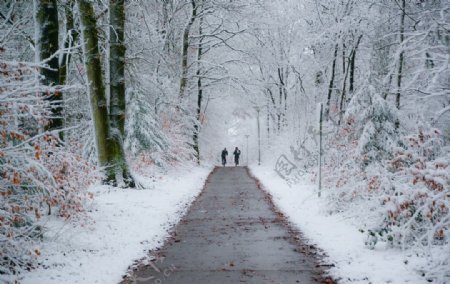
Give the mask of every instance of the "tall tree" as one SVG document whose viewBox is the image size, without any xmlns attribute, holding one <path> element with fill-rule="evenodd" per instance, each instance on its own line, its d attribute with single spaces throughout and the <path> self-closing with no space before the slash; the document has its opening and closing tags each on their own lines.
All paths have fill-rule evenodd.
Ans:
<svg viewBox="0 0 450 284">
<path fill-rule="evenodd" d="M 98 32 L 94 10 L 91 2 L 87 0 L 80 0 L 78 3 L 84 44 L 84 48 L 86 69 L 93 119 L 98 157 L 99 164 L 106 168 L 106 181 L 115 184 L 122 182 L 122 172 L 118 169 L 123 169 L 126 165 L 121 141 L 114 137 L 120 137 L 120 131 L 116 127 L 116 133 L 111 129 L 110 120 L 108 116 L 108 109 L 102 72 L 101 56 L 98 44 Z M 125 185 L 132 187 L 134 186 L 133 180 L 128 180 Z M 123 162 L 123 164 L 118 163 L 118 161 Z"/>
<path fill-rule="evenodd" d="M 68 0 L 64 6 L 64 11 L 66 23 L 65 26 L 66 31 L 66 35 L 64 43 L 64 49 L 63 54 L 60 58 L 59 71 L 59 83 L 62 85 L 66 84 L 68 74 L 67 74 L 70 61 L 71 61 L 71 54 L 70 49 L 72 48 L 78 37 L 78 33 L 74 25 L 74 19 L 73 12 L 75 0 Z"/>
<path fill-rule="evenodd" d="M 406 0 L 402 0 L 401 12 L 400 25 L 399 37 L 400 51 L 398 62 L 397 83 L 396 98 L 396 102 L 395 102 L 397 109 L 400 109 L 401 86 L 402 81 L 404 60 L 404 52 L 403 48 L 404 36 L 405 23 L 406 9 Z M 396 128 L 399 128 L 400 123 L 398 119 L 395 124 Z"/>
<path fill-rule="evenodd" d="M 336 67 L 336 63 L 338 51 L 338 44 L 335 45 L 333 61 L 332 63 L 331 74 L 328 90 L 327 95 L 327 99 L 325 113 L 325 120 L 327 120 L 328 122 L 331 104 L 331 99 L 334 88 L 335 74 Z"/>
<path fill-rule="evenodd" d="M 345 74 L 343 80 L 343 85 L 341 93 L 341 97 L 339 107 L 339 117 L 338 124 L 339 126 L 341 122 L 345 111 L 345 104 L 352 98 L 350 97 L 353 93 L 354 89 L 354 73 L 355 67 L 356 53 L 362 37 L 362 35 L 361 34 L 358 38 L 356 43 L 350 53 L 348 67 L 345 71 L 345 67 L 343 70 L 343 74 Z M 350 76 L 349 83 L 349 98 L 347 98 L 347 87 L 346 89 L 348 75 Z"/>
<path fill-rule="evenodd" d="M 37 53 L 39 61 L 45 63 L 48 67 L 39 69 L 42 77 L 41 83 L 47 86 L 56 86 L 60 85 L 58 56 L 59 44 L 59 31 L 57 0 L 35 0 L 36 14 L 37 44 Z M 56 89 L 52 93 L 48 94 L 47 98 L 50 103 L 52 113 L 48 123 L 46 126 L 46 130 L 50 130 L 61 129 L 63 126 L 63 102 L 62 93 Z M 58 133 L 61 139 L 63 138 L 63 133 L 62 131 Z"/>
<path fill-rule="evenodd" d="M 349 87 L 349 94 L 352 95 L 354 91 L 354 81 L 356 55 L 358 47 L 363 35 L 359 35 L 357 42 L 350 56 L 349 68 L 350 68 Z"/>
<path fill-rule="evenodd" d="M 201 67 L 201 63 L 203 52 L 203 46 L 202 48 L 204 38 L 200 35 L 203 35 L 203 17 L 201 16 L 199 20 L 199 25 L 198 30 L 200 36 L 197 49 L 197 69 L 196 73 L 197 81 L 197 101 L 196 120 L 194 126 L 194 130 L 193 139 L 194 145 L 193 145 L 196 155 L 197 163 L 200 164 L 200 156 L 199 139 L 198 141 L 199 136 L 201 121 L 201 112 L 203 97 L 203 91 L 202 80 L 201 71 L 202 73 Z"/>
<path fill-rule="evenodd" d="M 109 10 L 110 22 L 110 52 L 109 56 L 110 92 L 110 106 L 109 110 L 110 128 L 110 138 L 113 146 L 111 150 L 112 158 L 117 168 L 116 175 L 120 172 L 127 186 L 134 186 L 134 182 L 129 172 L 123 149 L 123 141 L 125 134 L 124 128 L 125 128 L 126 101 L 125 94 L 125 57 L 126 49 L 124 41 L 125 27 L 125 11 L 124 0 L 110 0 Z"/>
<path fill-rule="evenodd" d="M 185 27 L 184 31 L 183 32 L 182 45 L 181 68 L 181 74 L 179 90 L 179 96 L 180 98 L 184 96 L 185 90 L 187 85 L 188 65 L 188 56 L 189 40 L 189 36 L 191 28 L 197 16 L 197 7 L 196 2 L 195 0 L 191 0 L 192 12 L 188 22 Z"/>
<path fill-rule="evenodd" d="M 98 33 L 94 11 L 91 1 L 81 0 L 78 3 L 82 28 L 85 61 L 88 84 L 90 100 L 92 112 L 98 156 L 98 161 L 101 166 L 108 166 L 109 159 L 108 158 L 109 150 L 107 146 L 109 132 L 108 115 L 107 102 L 105 92 L 105 88 L 102 75 L 100 51 L 98 45 Z M 109 170 L 107 174 L 107 180 L 114 180 L 114 171 Z"/>
</svg>

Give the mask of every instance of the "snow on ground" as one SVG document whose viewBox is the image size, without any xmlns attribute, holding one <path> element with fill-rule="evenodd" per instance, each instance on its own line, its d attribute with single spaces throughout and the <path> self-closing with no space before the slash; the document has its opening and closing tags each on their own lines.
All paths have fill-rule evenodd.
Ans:
<svg viewBox="0 0 450 284">
<path fill-rule="evenodd" d="M 289 219 L 295 225 L 299 228 L 310 242 L 315 244 L 329 256 L 326 261 L 335 265 L 329 270 L 330 274 L 342 283 L 427 283 L 413 267 L 413 263 L 418 264 L 419 259 L 410 256 L 407 251 L 402 251 L 391 249 L 386 249 L 379 243 L 373 251 L 364 246 L 365 234 L 361 233 L 351 222 L 338 215 L 330 215 L 326 212 L 327 204 L 324 196 L 326 192 L 322 193 L 322 198 L 317 198 L 317 186 L 308 182 L 306 178 L 297 184 L 290 187 L 270 166 L 250 166 L 252 174 L 260 180 L 265 190 L 271 194 L 275 204 Z M 410 263 L 405 265 L 405 260 Z"/>
<path fill-rule="evenodd" d="M 168 230 L 179 221 L 191 203 L 200 192 L 211 168 L 196 168 L 161 176 L 152 181 L 148 181 L 144 184 L 150 189 L 138 190 L 123 189 L 101 186 L 92 189 L 95 195 L 93 203 L 89 206 L 91 210 L 88 214 L 91 220 L 81 227 L 79 222 L 71 224 L 55 220 L 49 220 L 47 224 L 48 230 L 45 234 L 44 241 L 41 248 L 43 264 L 47 269 L 41 268 L 23 275 L 22 283 L 118 283 L 126 272 L 128 267 L 135 260 L 145 257 L 149 251 L 161 246 L 169 235 Z"/>
</svg>

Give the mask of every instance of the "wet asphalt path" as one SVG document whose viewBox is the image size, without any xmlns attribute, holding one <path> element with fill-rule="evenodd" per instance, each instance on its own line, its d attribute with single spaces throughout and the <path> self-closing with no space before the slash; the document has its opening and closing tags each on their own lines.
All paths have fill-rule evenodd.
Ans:
<svg viewBox="0 0 450 284">
<path fill-rule="evenodd" d="M 133 274 L 136 283 L 316 283 L 320 273 L 316 267 L 314 257 L 300 252 L 299 245 L 278 214 L 273 211 L 266 194 L 258 188 L 256 182 L 248 174 L 246 169 L 242 167 L 226 167 L 216 169 L 209 179 L 203 192 L 198 198 L 180 224 L 176 226 L 174 236 L 156 255 L 157 259 L 150 265 L 142 266 Z"/>
</svg>

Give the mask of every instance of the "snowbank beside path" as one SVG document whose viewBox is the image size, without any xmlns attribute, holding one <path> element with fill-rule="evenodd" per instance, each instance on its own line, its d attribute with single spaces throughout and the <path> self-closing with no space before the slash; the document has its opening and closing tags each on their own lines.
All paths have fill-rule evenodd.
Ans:
<svg viewBox="0 0 450 284">
<path fill-rule="evenodd" d="M 303 234 L 311 243 L 315 244 L 326 253 L 328 257 L 326 261 L 335 265 L 328 272 L 341 283 L 427 283 L 414 268 L 414 264 L 421 261 L 405 252 L 393 249 L 385 249 L 382 244 L 378 244 L 374 250 L 367 249 L 364 244 L 366 234 L 360 232 L 351 222 L 338 215 L 330 215 L 326 213 L 327 204 L 324 197 L 318 199 L 316 190 L 317 186 L 305 180 L 290 188 L 284 180 L 278 176 L 272 168 L 265 166 L 251 166 L 250 169 L 253 175 L 260 180 L 265 190 L 271 194 L 275 204 L 289 219 L 295 225 L 301 230 Z"/>
<path fill-rule="evenodd" d="M 133 261 L 146 256 L 148 252 L 162 245 L 164 241 L 169 235 L 170 228 L 179 221 L 202 188 L 211 168 L 197 168 L 158 177 L 155 181 L 145 183 L 151 189 L 139 190 L 123 189 L 101 186 L 92 189 L 95 197 L 88 214 L 91 219 L 85 226 L 77 222 L 77 226 L 56 220 L 50 220 L 46 225 L 48 229 L 45 235 L 41 250 L 43 267 L 22 276 L 20 283 L 118 283 Z"/>
</svg>

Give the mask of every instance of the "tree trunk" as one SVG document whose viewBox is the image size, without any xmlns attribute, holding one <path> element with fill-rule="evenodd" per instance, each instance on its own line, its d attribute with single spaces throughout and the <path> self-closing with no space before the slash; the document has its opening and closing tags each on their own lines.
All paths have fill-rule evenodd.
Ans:
<svg viewBox="0 0 450 284">
<path fill-rule="evenodd" d="M 406 10 L 406 0 L 402 0 L 402 10 L 400 24 L 400 33 L 399 31 L 400 43 L 399 41 L 401 51 L 399 55 L 398 67 L 397 80 L 396 104 L 397 109 L 400 109 L 401 86 L 402 77 L 402 73 L 404 61 L 404 56 L 403 45 L 402 47 L 404 40 L 404 30 Z M 398 129 L 400 123 L 398 119 L 395 123 L 395 127 Z"/>
<path fill-rule="evenodd" d="M 110 24 L 110 40 L 109 44 L 110 52 L 109 63 L 110 85 L 110 106 L 109 110 L 110 130 L 110 141 L 113 145 L 111 153 L 112 157 L 112 161 L 116 168 L 116 175 L 121 174 L 125 183 L 126 187 L 135 187 L 134 182 L 129 171 L 123 149 L 123 142 L 125 134 L 126 101 L 125 92 L 125 57 L 126 49 L 124 41 L 125 21 L 125 11 L 124 0 L 110 0 L 109 10 Z M 116 179 L 121 178 L 116 176 Z"/>
<path fill-rule="evenodd" d="M 342 42 L 342 67 L 343 69 L 342 74 L 345 74 L 346 72 L 346 55 L 345 50 L 346 46 L 344 42 Z"/>
<path fill-rule="evenodd" d="M 64 7 L 66 19 L 66 36 L 64 44 L 64 48 L 65 50 L 60 60 L 59 66 L 59 83 L 63 86 L 66 82 L 68 73 L 68 69 L 71 58 L 71 53 L 67 50 L 72 47 L 78 38 L 78 34 L 74 27 L 73 8 L 74 10 L 74 0 L 69 0 Z"/>
<path fill-rule="evenodd" d="M 393 77 L 393 74 L 390 74 L 389 77 L 388 83 L 386 88 L 385 89 L 383 94 L 383 98 L 386 100 L 388 95 L 390 91 L 390 89 Z"/>
<path fill-rule="evenodd" d="M 272 103 L 274 111 L 272 112 L 270 112 L 270 108 L 268 108 L 268 114 L 269 112 L 273 122 L 272 125 L 273 125 L 272 132 L 275 133 L 276 133 L 277 130 L 276 125 L 276 118 L 278 111 L 277 112 L 277 107 L 274 95 L 271 89 L 269 88 L 267 88 L 267 90 L 270 100 Z M 274 113 L 275 111 L 275 115 Z"/>
<path fill-rule="evenodd" d="M 425 66 L 429 69 L 430 69 L 434 68 L 434 62 L 430 54 L 428 53 L 430 52 L 425 52 L 426 59 L 425 64 Z"/>
<path fill-rule="evenodd" d="M 189 36 L 191 27 L 193 24 L 197 15 L 197 7 L 195 1 L 196 0 L 191 0 L 192 9 L 192 13 L 188 23 L 187 24 L 184 30 L 183 34 L 182 51 L 181 74 L 179 92 L 179 96 L 180 98 L 184 97 L 184 95 L 187 83 L 188 65 L 188 56 L 189 40 Z"/>
<path fill-rule="evenodd" d="M 343 85 L 342 89 L 340 102 L 339 107 L 339 115 L 338 124 L 339 126 L 341 122 L 343 117 L 344 111 L 344 103 L 346 99 L 346 84 L 349 71 L 349 69 L 348 67 L 345 73 L 343 81 Z"/>
<path fill-rule="evenodd" d="M 351 56 L 350 61 L 350 69 L 349 88 L 349 92 L 351 95 L 354 91 L 354 77 L 355 65 L 356 55 L 357 49 L 359 45 L 362 38 L 362 36 L 361 34 L 358 38 L 357 42 Z"/>
<path fill-rule="evenodd" d="M 203 37 L 201 37 L 203 32 L 202 28 L 203 22 L 203 17 L 200 17 L 199 22 L 199 33 L 200 37 L 198 45 L 197 60 L 197 69 L 196 73 L 197 79 L 197 88 L 198 92 L 197 99 L 197 104 L 196 121 L 194 125 L 194 134 L 193 136 L 194 148 L 196 155 L 197 163 L 200 164 L 200 157 L 199 140 L 198 142 L 201 122 L 201 109 L 203 97 L 202 81 L 201 74 L 201 67 L 202 51 Z"/>
<path fill-rule="evenodd" d="M 57 2 L 56 0 L 36 0 L 36 5 L 37 39 L 37 50 L 39 57 L 39 61 L 49 60 L 46 63 L 49 68 L 40 68 L 40 74 L 44 77 L 41 81 L 42 84 L 48 86 L 56 86 L 60 85 L 59 76 L 59 65 L 57 53 L 59 49 L 59 28 Z M 52 114 L 45 128 L 47 130 L 55 130 L 62 129 L 63 125 L 63 100 L 62 93 L 56 90 L 48 95 L 46 99 L 49 101 Z M 63 131 L 59 132 L 59 137 L 63 140 Z"/>
<path fill-rule="evenodd" d="M 343 86 L 341 96 L 338 125 L 340 125 L 341 122 L 345 111 L 345 106 L 344 104 L 348 102 L 350 96 L 353 92 L 354 88 L 354 72 L 355 66 L 356 52 L 360 42 L 362 35 L 360 35 L 357 41 L 350 54 L 350 60 L 346 70 L 343 82 Z M 347 92 L 346 88 L 347 80 L 348 75 L 350 77 L 349 82 L 349 98 L 347 98 Z"/>
<path fill-rule="evenodd" d="M 287 125 L 287 99 L 288 95 L 286 86 L 286 82 L 288 77 L 289 68 L 278 67 L 278 75 L 280 83 L 280 112 L 282 119 L 282 124 L 281 122 L 282 127 L 286 127 Z"/>
<path fill-rule="evenodd" d="M 266 105 L 267 103 L 266 115 L 266 119 L 267 137 L 267 143 L 269 146 L 270 140 L 270 99 L 269 94 L 270 90 L 268 88 L 267 91 L 266 96 L 267 100 Z"/>
<path fill-rule="evenodd" d="M 283 86 L 284 82 L 283 81 L 283 77 L 282 68 L 278 67 L 277 70 L 280 83 L 278 84 L 279 94 L 279 104 L 277 110 L 277 130 L 279 134 L 281 130 L 281 122 L 283 114 L 282 112 L 283 106 Z"/>
<path fill-rule="evenodd" d="M 332 92 L 334 88 L 335 72 L 337 56 L 338 52 L 338 44 L 336 44 L 335 47 L 334 56 L 332 65 L 331 76 L 328 91 L 326 107 L 325 116 L 326 121 L 328 121 L 329 117 L 330 108 L 331 98 Z"/>
<path fill-rule="evenodd" d="M 93 119 L 99 165 L 106 168 L 106 182 L 116 182 L 115 170 L 110 163 L 111 150 L 109 140 L 109 128 L 107 102 L 105 94 L 105 88 L 102 76 L 101 63 L 101 56 L 98 45 L 98 32 L 96 24 L 96 20 L 94 10 L 92 4 L 89 0 L 79 0 L 78 3 L 84 46 L 84 52 L 87 77 L 87 83 L 89 87 L 89 93 Z"/>
</svg>

